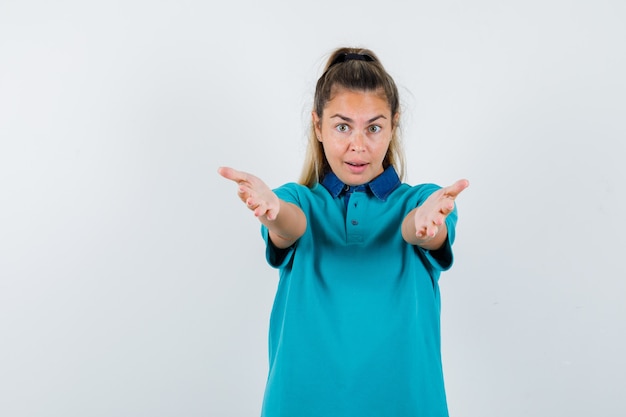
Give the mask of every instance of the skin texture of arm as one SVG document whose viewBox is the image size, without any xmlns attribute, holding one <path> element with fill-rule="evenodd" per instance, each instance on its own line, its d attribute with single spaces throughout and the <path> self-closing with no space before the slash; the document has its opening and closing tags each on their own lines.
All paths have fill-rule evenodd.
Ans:
<svg viewBox="0 0 626 417">
<path fill-rule="evenodd" d="M 405 241 L 412 245 L 416 245 L 428 250 L 436 250 L 442 247 L 447 237 L 447 228 L 445 222 L 446 217 L 453 211 L 455 199 L 463 190 L 469 186 L 469 181 L 463 179 L 456 182 L 453 185 L 439 189 L 429 196 L 425 202 L 411 211 L 404 219 L 402 225 L 402 235 Z"/>
<path fill-rule="evenodd" d="M 238 195 L 241 200 L 268 229 L 271 241 L 277 248 L 288 248 L 304 234 L 307 224 L 306 217 L 301 209 L 295 205 L 282 200 L 259 178 L 251 174 L 226 167 L 219 167 L 218 173 L 225 178 L 238 183 Z"/>
</svg>

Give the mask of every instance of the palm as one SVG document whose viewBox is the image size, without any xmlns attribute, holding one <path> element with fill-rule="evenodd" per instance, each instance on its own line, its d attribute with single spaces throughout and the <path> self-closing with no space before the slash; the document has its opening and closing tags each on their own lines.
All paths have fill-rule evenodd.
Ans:
<svg viewBox="0 0 626 417">
<path fill-rule="evenodd" d="M 226 167 L 222 167 L 218 169 L 218 173 L 225 178 L 238 183 L 238 196 L 246 205 L 249 209 L 253 211 L 255 216 L 261 218 L 265 218 L 270 221 L 275 219 L 278 214 L 280 205 L 279 200 L 275 193 L 261 180 L 257 177 L 251 174 Z"/>
<path fill-rule="evenodd" d="M 450 186 L 439 189 L 429 196 L 425 202 L 416 209 L 414 218 L 415 224 L 416 236 L 421 239 L 429 239 L 436 236 L 440 227 L 444 224 L 446 217 L 454 210 L 454 202 L 456 198 L 463 190 L 469 186 L 468 180 L 459 180 Z"/>
</svg>

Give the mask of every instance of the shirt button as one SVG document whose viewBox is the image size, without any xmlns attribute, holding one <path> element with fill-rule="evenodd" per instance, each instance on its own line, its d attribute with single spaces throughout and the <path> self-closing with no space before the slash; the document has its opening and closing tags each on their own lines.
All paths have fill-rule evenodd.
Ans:
<svg viewBox="0 0 626 417">
<path fill-rule="evenodd" d="M 351 220 L 351 224 L 356 226 L 357 224 L 358 226 L 358 221 L 356 220 Z"/>
</svg>

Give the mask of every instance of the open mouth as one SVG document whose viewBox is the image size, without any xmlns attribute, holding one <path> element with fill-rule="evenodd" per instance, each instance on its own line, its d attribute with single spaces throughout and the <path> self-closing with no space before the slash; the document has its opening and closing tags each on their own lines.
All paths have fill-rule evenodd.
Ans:
<svg viewBox="0 0 626 417">
<path fill-rule="evenodd" d="M 346 161 L 347 170 L 353 174 L 358 175 L 359 175 L 365 172 L 368 168 L 369 164 L 365 162 L 357 162 L 349 161 L 351 162 Z"/>
</svg>

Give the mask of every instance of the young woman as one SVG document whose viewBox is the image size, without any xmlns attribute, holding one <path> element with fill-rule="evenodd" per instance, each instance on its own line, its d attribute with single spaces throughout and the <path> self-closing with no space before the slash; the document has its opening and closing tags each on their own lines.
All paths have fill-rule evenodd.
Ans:
<svg viewBox="0 0 626 417">
<path fill-rule="evenodd" d="M 400 113 L 397 86 L 372 51 L 341 47 L 332 54 L 316 87 L 308 153 L 300 183 L 289 183 L 273 191 L 254 175 L 224 167 L 219 169 L 220 175 L 237 183 L 239 197 L 262 223 L 261 230 L 267 245 L 266 256 L 270 265 L 279 269 L 280 279 L 270 321 L 269 350 L 269 373 L 262 411 L 263 417 L 404 417 L 439 417 L 448 415 L 442 369 L 440 346 L 440 302 L 438 282 L 440 273 L 451 266 L 456 219 L 455 198 L 470 184 L 465 179 L 445 188 L 430 184 L 411 186 L 402 182 L 404 156 L 398 138 Z"/>
</svg>

